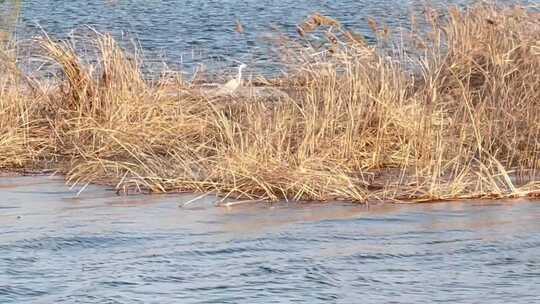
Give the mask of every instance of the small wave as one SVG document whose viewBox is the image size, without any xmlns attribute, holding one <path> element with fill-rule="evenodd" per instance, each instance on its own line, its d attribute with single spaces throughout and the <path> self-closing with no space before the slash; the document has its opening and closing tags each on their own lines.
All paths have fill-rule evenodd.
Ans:
<svg viewBox="0 0 540 304">
<path fill-rule="evenodd" d="M 0 245 L 0 250 L 50 250 L 54 251 L 86 249 L 103 248 L 107 248 L 117 246 L 123 246 L 148 239 L 144 237 L 108 236 L 72 236 L 70 237 L 46 237 L 22 240 L 12 243 Z"/>
<path fill-rule="evenodd" d="M 15 286 L 5 285 L 0 285 L 0 296 L 7 296 L 8 298 L 13 297 L 32 297 L 43 296 L 47 294 L 47 292 L 28 288 L 26 287 Z M 0 300 L 2 299 L 1 297 Z"/>
</svg>

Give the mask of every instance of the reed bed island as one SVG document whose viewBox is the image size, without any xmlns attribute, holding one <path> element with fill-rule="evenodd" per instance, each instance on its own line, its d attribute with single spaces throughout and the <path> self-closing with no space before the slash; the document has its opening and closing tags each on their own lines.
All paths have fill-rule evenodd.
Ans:
<svg viewBox="0 0 540 304">
<path fill-rule="evenodd" d="M 379 42 L 369 43 L 334 20 L 315 14 L 298 27 L 298 40 L 281 40 L 284 57 L 290 62 L 289 73 L 274 79 L 261 79 L 243 84 L 244 93 L 208 94 L 197 84 L 169 74 L 157 80 L 144 80 L 139 63 L 108 35 L 98 34 L 93 42 L 99 59 L 89 63 L 70 42 L 44 37 L 36 41 L 44 58 L 61 69 L 63 75 L 53 81 L 25 73 L 19 66 L 14 45 L 7 43 L 0 52 L 0 168 L 5 172 L 53 170 L 64 174 L 69 182 L 78 184 L 99 183 L 113 185 L 120 191 L 213 193 L 225 198 L 278 201 L 283 200 L 330 201 L 342 200 L 367 203 L 375 201 L 410 202 L 480 198 L 532 197 L 540 194 L 540 17 L 533 8 L 479 5 L 463 9 L 451 8 L 444 12 L 426 9 L 422 26 L 397 35 L 374 21 L 369 22 Z M 325 42 L 316 46 L 308 37 L 315 32 Z M 252 94 L 266 88 L 279 94 Z"/>
</svg>

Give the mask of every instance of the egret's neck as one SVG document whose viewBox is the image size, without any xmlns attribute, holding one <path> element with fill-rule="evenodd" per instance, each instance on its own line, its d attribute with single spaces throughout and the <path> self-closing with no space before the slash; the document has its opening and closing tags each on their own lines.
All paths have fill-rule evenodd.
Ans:
<svg viewBox="0 0 540 304">
<path fill-rule="evenodd" d="M 241 81 L 242 77 L 242 71 L 243 67 L 239 67 L 238 77 L 237 75 L 238 82 L 239 81 Z"/>
</svg>

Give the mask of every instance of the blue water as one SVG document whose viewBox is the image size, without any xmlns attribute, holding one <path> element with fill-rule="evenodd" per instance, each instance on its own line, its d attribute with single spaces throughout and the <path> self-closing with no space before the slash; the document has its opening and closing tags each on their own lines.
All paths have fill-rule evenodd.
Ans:
<svg viewBox="0 0 540 304">
<path fill-rule="evenodd" d="M 316 11 L 335 18 L 347 28 L 363 35 L 369 41 L 374 41 L 374 35 L 369 28 L 367 20 L 372 17 L 381 24 L 386 24 L 397 34 L 399 28 L 408 28 L 411 15 L 415 15 L 421 20 L 422 12 L 427 5 L 437 8 L 443 8 L 449 5 L 465 6 L 474 0 L 385 0 L 381 1 L 351 0 L 332 1 L 328 0 L 265 0 L 182 1 L 178 0 L 99 0 L 89 1 L 27 0 L 22 2 L 22 14 L 17 33 L 21 45 L 20 52 L 27 57 L 40 57 L 39 53 L 31 50 L 36 44 L 29 40 L 46 32 L 54 39 L 75 39 L 80 49 L 85 49 L 84 42 L 96 30 L 103 33 L 112 33 L 125 48 L 133 52 L 137 51 L 144 60 L 145 72 L 152 74 L 168 69 L 181 70 L 188 74 L 201 70 L 203 65 L 206 72 L 223 74 L 224 69 L 239 65 L 237 60 L 248 64 L 248 73 L 262 74 L 279 72 L 280 53 L 276 48 L 275 39 L 278 33 L 297 40 L 296 26 Z M 538 0 L 502 0 L 498 3 L 513 3 L 538 4 Z M 235 31 L 236 19 L 243 24 L 245 31 L 242 35 Z M 22 40 L 27 40 L 27 48 Z"/>
<path fill-rule="evenodd" d="M 202 64 L 220 71 L 225 67 L 236 65 L 235 59 L 247 63 L 251 72 L 263 73 L 280 59 L 271 40 L 278 32 L 297 39 L 296 26 L 315 11 L 337 18 L 347 28 L 363 34 L 369 40 L 374 37 L 366 21 L 371 17 L 394 28 L 408 26 L 410 14 L 417 14 L 425 5 L 425 1 L 415 0 L 408 1 L 400 0 L 373 1 L 357 0 L 328 1 L 320 0 L 295 1 L 291 0 L 261 0 L 187 1 L 174 0 L 162 1 L 123 0 L 69 1 L 45 0 L 28 0 L 23 2 L 22 17 L 18 31 L 19 39 L 27 38 L 47 32 L 51 37 L 63 39 L 74 36 L 88 36 L 90 26 L 100 32 L 110 32 L 129 49 L 137 48 L 142 51 L 148 69 L 158 72 L 166 67 L 176 70 L 180 69 L 191 72 Z M 434 0 L 431 6 L 440 7 L 450 4 L 461 5 L 471 1 L 459 0 L 444 1 Z M 245 31 L 242 35 L 235 31 L 236 19 L 243 24 Z"/>
<path fill-rule="evenodd" d="M 63 180 L 41 177 L 0 178 L 0 303 L 326 303 L 540 303 L 540 202 L 521 200 L 514 201 L 450 203 L 393 206 L 321 205 L 314 204 L 242 205 L 229 208 L 214 206 L 215 198 L 207 197 L 180 208 L 194 196 L 116 196 L 113 192 L 92 185 L 80 195 L 64 186 Z"/>
</svg>

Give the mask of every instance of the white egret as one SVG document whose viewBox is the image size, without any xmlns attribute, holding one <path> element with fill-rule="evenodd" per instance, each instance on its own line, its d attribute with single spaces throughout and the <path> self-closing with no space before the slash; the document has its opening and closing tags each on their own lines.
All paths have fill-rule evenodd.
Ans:
<svg viewBox="0 0 540 304">
<path fill-rule="evenodd" d="M 242 64 L 238 67 L 238 74 L 236 78 L 230 80 L 218 89 L 216 93 L 218 95 L 228 95 L 232 94 L 241 86 L 242 82 L 242 70 L 248 65 Z"/>
</svg>

